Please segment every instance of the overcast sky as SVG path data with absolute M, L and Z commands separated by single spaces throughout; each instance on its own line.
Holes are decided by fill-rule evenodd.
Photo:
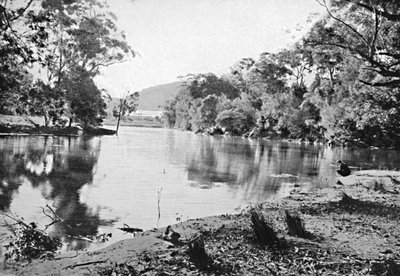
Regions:
M 137 57 L 128 62 L 106 68 L 102 76 L 97 78 L 98 85 L 105 88 L 114 96 L 121 96 L 126 87 L 134 92 L 153 85 L 176 81 L 178 76 L 190 73 L 203 73 L 212 72 L 219 75 L 228 72 L 230 66 L 242 58 L 247 57 L 258 58 L 260 53 L 267 51 L 274 52 L 291 44 L 301 35 L 309 24 L 307 19 L 311 13 L 323 13 L 322 7 L 314 0 L 134 0 L 109 0 L 110 8 L 117 15 L 119 28 L 125 32 L 129 44 L 139 53 Z M 302 31 L 298 30 L 301 25 Z

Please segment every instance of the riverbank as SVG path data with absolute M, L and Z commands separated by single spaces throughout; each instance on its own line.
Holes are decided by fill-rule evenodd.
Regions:
M 18 275 L 110 275 L 114 272 L 118 275 L 128 275 L 128 271 L 141 275 L 221 275 L 303 275 L 399 275 L 400 267 L 400 230 L 398 226 L 400 221 L 400 172 L 390 171 L 359 171 L 348 177 L 341 179 L 342 185 L 332 183 L 329 187 L 312 190 L 304 190 L 296 186 L 287 197 L 265 202 L 257 206 L 259 213 L 272 223 L 280 241 L 279 246 L 265 247 L 261 246 L 255 237 L 248 208 L 237 214 L 189 220 L 172 226 L 173 230 L 180 233 L 181 237 L 172 243 L 164 239 L 164 229 L 150 230 L 131 239 L 123 240 L 97 251 L 69 252 L 58 256 L 53 260 L 38 260 L 28 265 L 13 267 L 8 265 L 3 273 Z M 201 270 L 193 262 L 189 255 L 190 249 L 186 243 L 199 237 L 204 241 L 207 262 Z M 304 222 L 306 234 L 303 238 L 289 235 L 285 215 L 286 211 L 299 216 Z M 197 256 L 202 255 L 201 251 L 197 250 Z
M 83 134 L 90 135 L 111 135 L 116 134 L 114 130 L 98 127 L 90 127 L 83 129 L 79 127 L 73 126 L 72 127 L 44 126 L 42 118 L 36 117 L 13 116 L 9 115 L 0 115 L 0 136 L 17 135 L 44 135 L 67 136 L 78 136 Z
M 162 128 L 163 126 L 162 122 L 161 121 L 158 117 L 144 116 L 127 116 L 127 117 L 120 121 L 120 126 L 142 127 L 157 128 Z M 109 118 L 105 118 L 103 122 L 104 125 L 115 126 L 117 125 L 117 120 L 114 116 Z

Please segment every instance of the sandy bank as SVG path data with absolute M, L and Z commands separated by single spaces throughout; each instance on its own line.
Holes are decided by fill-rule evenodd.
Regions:
M 101 250 L 94 251 L 70 252 L 58 256 L 53 260 L 38 260 L 28 265 L 16 267 L 8 266 L 1 273 L 20 275 L 130 275 L 122 272 L 133 271 L 138 275 L 301 275 L 395 275 L 400 269 L 400 198 L 400 172 L 390 171 L 359 171 L 346 178 L 341 178 L 342 185 L 331 183 L 330 187 L 303 192 L 298 188 L 294 188 L 288 197 L 265 202 L 258 207 L 261 213 L 272 221 L 279 236 L 286 243 L 283 248 L 265 248 L 259 245 L 255 238 L 248 210 L 244 210 L 239 214 L 204 218 L 191 220 L 174 225 L 173 230 L 181 234 L 182 244 L 173 244 L 163 239 L 164 229 L 148 231 L 134 238 L 120 241 Z M 206 253 L 210 256 L 209 265 L 205 270 L 199 270 L 189 258 L 187 241 L 200 235 L 204 241 Z M 310 235 L 307 239 L 288 235 L 287 227 L 284 216 L 286 210 L 299 215 L 305 223 L 305 228 Z M 343 193 L 349 196 L 344 198 Z

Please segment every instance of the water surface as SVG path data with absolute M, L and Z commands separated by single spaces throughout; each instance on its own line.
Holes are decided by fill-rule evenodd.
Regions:
M 382 168 L 394 168 L 399 164 L 400 156 L 396 151 L 372 150 L 348 150 L 340 148 L 329 148 L 323 145 L 315 145 L 277 141 L 266 141 L 229 137 L 198 136 L 193 133 L 162 129 L 122 127 L 118 136 L 89 137 L 52 137 L 34 136 L 0 137 L 0 212 L 11 212 L 24 218 L 26 222 L 36 221 L 42 227 L 51 222 L 43 213 L 43 208 L 48 204 L 65 222 L 61 224 L 54 224 L 50 229 L 51 233 L 60 236 L 70 249 L 79 249 L 95 246 L 91 243 L 73 238 L 77 236 L 91 236 L 103 233 L 113 233 L 112 242 L 130 236 L 117 229 L 125 223 L 131 226 L 146 229 L 170 224 L 186 219 L 232 212 L 238 207 L 287 194 L 295 187 L 304 190 L 333 183 L 335 176 L 335 161 L 340 158 L 357 169 Z M 1 238 L 5 236 L 7 232 L 3 224 L 0 228 Z

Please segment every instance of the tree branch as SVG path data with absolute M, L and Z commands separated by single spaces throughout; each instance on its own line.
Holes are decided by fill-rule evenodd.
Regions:
M 388 12 L 387 10 L 383 9 L 381 10 L 379 10 L 379 12 L 382 16 L 391 21 L 393 21 L 400 22 L 400 14 L 393 14 Z M 365 4 L 365 3 L 360 2 L 355 4 L 371 12 L 375 12 L 374 11 L 375 8 L 370 5 Z
M 358 36 L 360 37 L 363 42 L 364 42 L 367 47 L 369 47 L 369 44 L 365 38 L 353 27 L 347 23 L 345 22 L 341 19 L 333 15 L 329 8 L 328 7 L 326 3 L 326 0 L 321 0 L 324 2 L 322 3 L 318 0 L 316 1 L 321 4 L 326 10 L 329 16 L 335 20 L 339 22 L 348 28 L 352 31 Z
M 373 58 L 373 56 L 376 52 L 375 45 L 379 31 L 380 27 L 379 28 L 379 23 L 380 21 L 376 9 L 374 9 L 375 21 L 375 30 L 372 41 L 371 45 L 370 54 L 371 58 Z
M 117 61 L 100 63 L 93 64 L 91 68 L 90 67 L 89 72 L 91 72 L 91 73 L 96 69 L 97 69 L 101 66 L 107 67 L 108 66 L 115 64 L 123 63 L 127 61 L 125 60 L 119 60 L 121 61 Z
M 400 85 L 400 79 L 396 79 L 398 80 L 394 80 L 382 82 L 369 82 L 362 80 L 358 80 L 362 83 L 370 86 L 377 87 L 391 87 Z
M 22 16 L 25 11 L 29 8 L 33 1 L 34 0 L 30 0 L 27 5 L 23 8 L 22 9 L 17 16 L 16 16 L 12 18 L 11 17 L 11 21 L 17 20 L 18 18 Z

